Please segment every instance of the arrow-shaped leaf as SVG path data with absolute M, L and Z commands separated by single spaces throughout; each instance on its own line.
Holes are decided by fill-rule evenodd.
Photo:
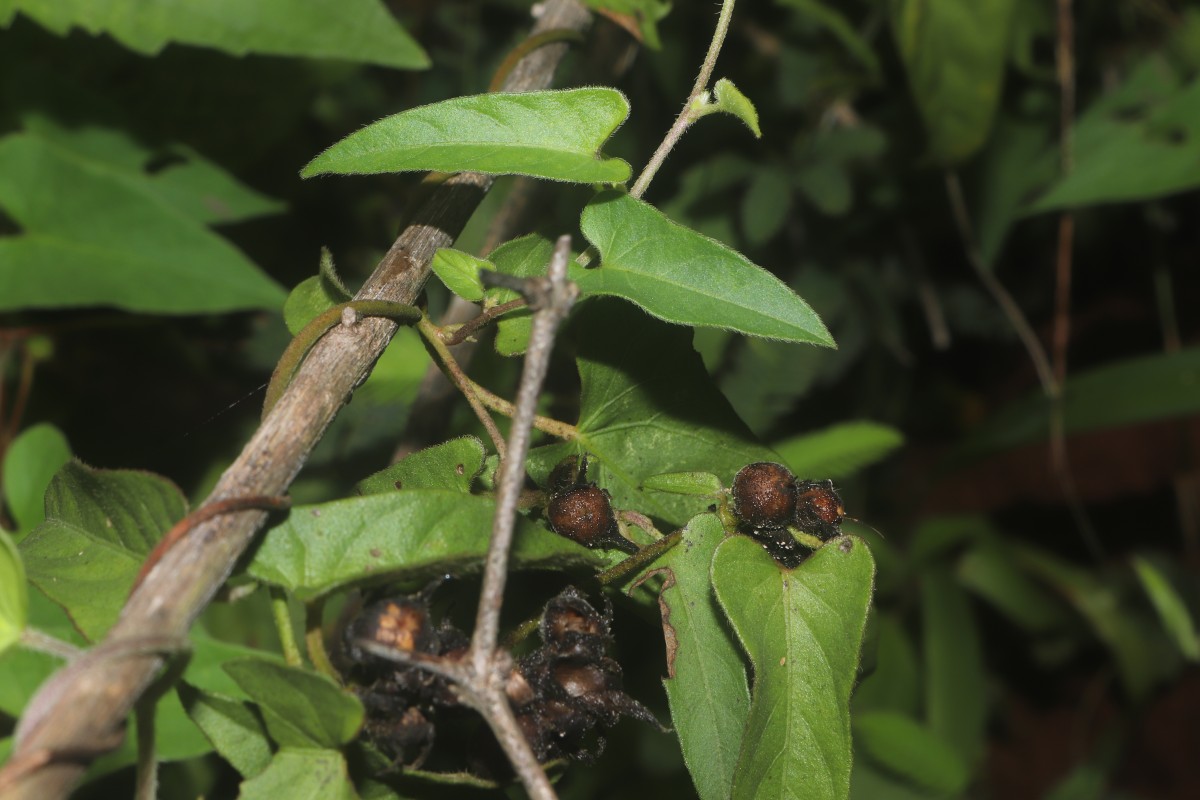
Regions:
M 628 102 L 620 92 L 606 88 L 581 89 L 520 93 L 497 93 L 460 97 L 416 108 L 386 118 L 357 131 L 324 151 L 302 170 L 301 175 L 306 178 L 321 174 L 366 174 L 432 170 L 446 172 L 474 171 L 491 174 L 519 174 L 564 181 L 588 183 L 621 183 L 630 177 L 630 166 L 621 159 L 599 157 L 599 149 L 629 114 Z

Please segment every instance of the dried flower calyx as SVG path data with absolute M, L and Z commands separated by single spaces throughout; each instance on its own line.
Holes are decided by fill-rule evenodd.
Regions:
M 814 536 L 824 541 L 841 534 L 840 525 L 845 516 L 843 503 L 831 480 L 798 480 L 786 466 L 771 462 L 758 462 L 746 466 L 736 475 L 731 488 L 734 514 L 743 530 L 761 543 L 771 556 L 785 568 L 794 568 L 802 561 L 809 551 L 794 538 L 789 528 Z
M 568 587 L 546 605 L 540 627 L 543 646 L 519 660 L 510 677 L 506 689 L 518 721 L 537 757 L 543 762 L 561 758 L 590 761 L 602 752 L 605 739 L 596 736 L 594 751 L 588 749 L 590 734 L 598 727 L 609 728 L 625 715 L 661 727 L 650 711 L 622 691 L 622 669 L 607 653 L 611 640 L 609 613 L 599 614 L 575 587 Z
M 343 633 L 344 655 L 349 665 L 345 676 L 366 710 L 363 735 L 382 752 L 399 764 L 415 768 L 425 761 L 434 743 L 436 709 L 459 705 L 458 700 L 445 680 L 427 671 L 395 662 L 369 653 L 359 643 L 365 639 L 398 651 L 450 658 L 458 657 L 467 650 L 468 638 L 445 620 L 436 625 L 431 621 L 429 603 L 432 592 L 442 581 L 438 581 L 418 594 L 388 598 L 370 604 L 350 622 Z
M 619 549 L 631 554 L 638 551 L 637 545 L 622 536 L 609 492 L 586 480 L 587 458 L 571 456 L 555 467 L 550 474 L 548 490 L 549 497 L 545 510 L 545 519 L 554 532 L 590 548 Z

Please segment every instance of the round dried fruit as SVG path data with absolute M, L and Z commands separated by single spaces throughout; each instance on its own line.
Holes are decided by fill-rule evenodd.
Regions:
M 751 529 L 781 529 L 791 522 L 796 509 L 795 477 L 787 467 L 774 462 L 758 462 L 746 466 L 736 474 L 732 487 L 734 512 L 740 522 Z

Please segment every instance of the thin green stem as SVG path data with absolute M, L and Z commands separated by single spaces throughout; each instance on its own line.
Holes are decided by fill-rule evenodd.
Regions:
M 391 318 L 403 323 L 414 323 L 422 318 L 421 310 L 413 306 L 384 300 L 355 300 L 340 304 L 318 315 L 299 331 L 282 355 L 271 377 L 264 402 L 263 419 L 273 409 L 307 354 L 317 341 L 336 325 L 353 325 L 362 317 L 366 316 Z
M 620 583 L 645 568 L 679 543 L 682 538 L 682 530 L 678 530 L 641 549 L 635 554 L 625 559 L 596 576 L 601 585 L 608 585 Z
M 297 667 L 302 666 L 303 660 L 294 633 L 287 597 L 283 590 L 277 587 L 269 587 L 269 593 L 272 616 L 278 632 L 285 661 L 288 665 Z
M 417 322 L 417 329 L 436 354 L 444 372 L 464 397 L 487 432 L 498 455 L 503 459 L 506 451 L 506 443 L 495 422 L 487 411 L 476 392 L 474 383 L 464 372 L 446 343 L 442 340 L 438 328 L 426 316 Z
M 967 260 L 981 282 L 999 306 L 1023 344 L 1034 366 L 1045 395 L 1052 400 L 1060 390 L 1044 348 L 1016 302 L 994 275 L 985 265 L 976 242 L 970 218 L 957 174 L 947 170 L 945 177 L 947 192 L 953 216 L 964 244 Z
M 451 347 L 458 345 L 487 325 L 501 316 L 509 312 L 526 306 L 526 302 L 522 297 L 513 300 L 482 311 L 479 315 L 463 323 L 442 336 L 444 342 Z
M 669 154 L 684 133 L 696 118 L 696 105 L 706 90 L 728 30 L 736 0 L 723 0 L 716 28 L 707 53 L 688 98 L 682 110 L 631 189 L 630 194 L 636 198 L 642 197 Z
M 305 641 L 309 659 L 315 668 L 320 672 L 340 683 L 342 679 L 330 660 L 325 646 L 323 626 L 324 610 L 324 600 L 320 599 L 306 604 L 305 627 Z
M 488 408 L 511 418 L 515 413 L 515 408 L 513 404 L 495 394 L 468 378 L 468 382 L 472 391 L 483 405 Z M 533 427 L 538 430 L 568 441 L 578 438 L 578 429 L 571 424 L 539 415 L 534 415 Z

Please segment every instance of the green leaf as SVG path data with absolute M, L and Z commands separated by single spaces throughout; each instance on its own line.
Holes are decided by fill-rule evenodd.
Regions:
M 849 702 L 858 667 L 860 648 L 873 586 L 874 564 L 869 549 L 861 540 L 844 536 L 830 541 L 794 570 L 781 569 L 755 541 L 743 536 L 733 536 L 719 546 L 712 564 L 712 582 L 719 600 L 752 663 L 755 677 L 750 711 L 732 788 L 732 798 L 772 797 L 811 800 L 842 800 L 849 792 L 851 757 Z
M 357 800 L 358 796 L 349 777 L 344 756 L 336 749 L 292 749 L 286 747 L 275 753 L 266 769 L 241 784 L 238 800 L 279 800 L 282 796 L 292 800 Z
M 25 574 L 17 547 L 7 532 L 0 528 L 0 655 L 6 651 L 19 640 L 27 622 L 29 601 L 27 591 Z
M 966 3 L 955 0 L 891 0 L 890 5 L 893 34 L 923 121 L 928 132 L 931 155 L 941 165 L 948 166 L 961 162 L 973 154 L 987 139 L 1001 92 L 1014 0 L 976 0 Z
M 4 498 L 18 527 L 15 536 L 17 542 L 30 530 L 45 520 L 44 499 L 45 491 L 54 475 L 71 457 L 70 447 L 62 433 L 50 423 L 40 423 L 25 430 L 11 443 L 5 455 L 2 470 Z
M 839 40 L 849 53 L 867 69 L 871 76 L 878 76 L 880 72 L 880 65 L 872 48 L 843 14 L 816 0 L 778 0 L 783 5 L 793 7 L 800 13 L 815 23 L 825 28 Z
M 1200 159 L 1200 78 L 1181 86 L 1169 66 L 1159 58 L 1152 58 L 1139 65 L 1120 88 L 1101 97 L 1080 118 L 1073 131 L 1073 169 L 1028 209 L 1032 213 L 1078 208 L 1101 203 L 1143 201 L 1200 187 L 1200 172 L 1195 168 Z
M 213 694 L 217 694 L 238 700 L 244 700 L 249 698 L 223 669 L 225 663 L 249 658 L 271 660 L 284 664 L 282 656 L 272 651 L 266 651 L 211 637 L 198 623 L 189 633 L 191 652 L 183 678 L 187 684 L 199 690 Z M 238 613 L 246 614 L 247 623 L 255 615 L 254 611 L 239 609 Z M 246 631 L 246 639 L 255 638 L 255 632 Z M 269 626 L 273 624 L 268 620 L 263 620 Z
M 125 131 L 91 126 L 72 128 L 63 127 L 50 118 L 31 113 L 23 117 L 24 127 L 29 133 L 79 157 L 98 164 L 130 181 L 137 182 L 153 195 L 196 221 L 208 225 L 235 222 L 284 211 L 285 205 L 242 184 L 231 174 L 190 148 L 179 144 L 170 144 L 164 149 L 150 150 L 137 143 Z
M 239 56 L 248 53 L 342 59 L 391 67 L 412 69 L 428 67 L 428 58 L 379 0 L 309 0 L 298 4 L 289 0 L 258 0 L 251 4 L 236 0 L 192 0 L 182 5 L 171 0 L 143 0 L 133 5 L 117 0 L 0 0 L 0 26 L 7 27 L 17 11 L 24 13 L 58 35 L 65 35 L 76 25 L 91 34 L 107 33 L 130 49 L 148 55 L 156 55 L 169 42 L 211 47 Z
M 845 168 L 838 163 L 826 162 L 818 162 L 802 165 L 795 171 L 794 180 L 797 188 L 812 204 L 820 212 L 828 216 L 842 216 L 850 210 L 853 200 L 853 186 Z
M 90 641 L 97 641 L 116 619 L 143 560 L 164 532 L 186 513 L 186 502 L 180 490 L 166 479 L 149 473 L 119 470 L 98 470 L 70 461 L 54 477 L 46 493 L 46 521 L 27 536 L 19 545 L 30 581 L 66 610 L 77 627 Z
M 774 444 L 772 449 L 778 453 L 782 461 L 797 475 L 838 478 L 850 476 L 885 458 L 904 443 L 903 435 L 894 428 L 867 421 L 857 421 L 833 425 L 815 432 L 800 435 Z
M 214 747 L 243 777 L 252 777 L 265 769 L 271 760 L 271 746 L 264 724 L 247 703 L 201 690 L 182 682 L 177 688 L 180 699 L 188 715 Z
M 584 295 L 615 295 L 631 301 L 660 319 L 679 324 L 724 328 L 766 338 L 833 346 L 833 340 L 815 312 L 783 282 L 726 246 L 670 221 L 656 209 L 621 192 L 602 192 L 582 211 L 581 226 L 584 236 L 601 251 L 602 266 L 586 270 L 572 264 L 570 273 Z
M 782 230 L 791 208 L 792 192 L 787 171 L 774 167 L 760 170 L 755 173 L 746 192 L 743 196 L 740 211 L 742 229 L 747 241 L 752 245 L 760 245 L 768 241 Z
M 530 471 L 535 479 L 542 479 L 566 456 L 583 452 L 592 454 L 589 478 L 611 492 L 616 508 L 632 508 L 675 526 L 681 526 L 711 505 L 711 498 L 641 491 L 647 478 L 669 472 L 712 472 L 727 486 L 737 471 L 750 462 L 772 460 L 772 453 L 754 441 L 711 381 L 698 355 L 691 349 L 691 330 L 655 321 L 630 305 L 607 299 L 595 299 L 576 308 L 564 337 L 574 344 L 581 384 L 580 413 L 575 441 L 538 448 L 531 453 Z
M 874 668 L 863 680 L 854 693 L 853 706 L 856 713 L 867 711 L 892 711 L 914 717 L 919 713 L 920 691 L 919 666 L 915 649 L 901 622 L 896 616 L 879 612 L 873 619 L 877 631 Z
M 668 473 L 650 476 L 643 483 L 643 489 L 661 492 L 694 496 L 709 497 L 717 496 L 723 491 L 724 487 L 721 481 L 716 475 L 706 472 L 684 472 L 680 473 Z
M 729 79 L 721 78 L 716 83 L 714 87 L 714 99 L 709 103 L 701 106 L 702 113 L 724 112 L 739 118 L 750 130 L 757 139 L 762 137 L 757 111 L 753 103 Z
M 927 728 L 909 717 L 899 713 L 882 711 L 859 714 L 852 719 L 855 739 L 869 757 L 892 772 L 904 776 L 920 786 L 948 795 L 957 795 L 965 788 L 970 776 L 969 770 L 957 752 Z
M 398 490 L 421 489 L 444 489 L 469 494 L 474 480 L 482 470 L 486 452 L 482 441 L 472 436 L 464 436 L 415 452 L 387 468 L 359 482 L 355 488 L 362 495 L 394 492 Z
M 1165 628 L 1185 658 L 1193 662 L 1200 661 L 1200 645 L 1191 614 L 1179 593 L 1166 576 L 1162 570 L 1145 557 L 1137 556 L 1133 560 L 1134 571 L 1154 606 Z
M 1056 150 L 1048 150 L 1052 134 L 1041 120 L 1031 120 L 1003 117 L 997 122 L 995 133 L 981 157 L 977 219 L 978 223 L 980 256 L 989 268 L 996 264 L 1010 229 L 1019 219 L 1031 195 L 1054 180 L 1060 168 Z M 1035 101 L 1049 101 L 1049 97 L 1033 95 Z
M 495 505 L 489 497 L 465 496 L 459 490 L 413 489 L 293 508 L 287 520 L 268 531 L 248 567 L 249 574 L 261 581 L 287 589 L 306 603 L 356 583 L 447 573 L 460 574 L 479 567 L 487 551 Z M 511 557 L 514 568 L 554 568 L 597 563 L 593 553 L 521 516 Z
M 733 780 L 741 739 L 751 701 L 743 658 L 716 603 L 709 570 L 715 550 L 727 534 L 714 513 L 696 516 L 683 532 L 683 540 L 665 559 L 669 574 L 664 581 L 660 599 L 667 650 L 667 677 L 664 681 L 673 721 L 691 777 L 702 800 L 714 800 L 727 797 Z
M 181 209 L 178 188 L 163 192 L 155 177 L 144 173 L 145 159 L 133 172 L 115 154 L 116 163 L 88 149 L 74 150 L 37 132 L 14 133 L 0 140 L 0 207 L 23 229 L 23 233 L 0 238 L 0 311 L 106 305 L 133 311 L 180 314 L 278 307 L 284 296 L 282 290 L 239 251 L 196 219 L 194 209 Z M 70 186 L 70 192 L 46 192 L 47 186 Z
M 444 248 L 436 251 L 430 267 L 452 293 L 470 302 L 480 302 L 484 295 L 484 287 L 480 277 L 480 270 L 496 270 L 491 262 L 454 249 Z
M 1158 353 L 1127 359 L 1068 377 L 1063 388 L 1064 430 L 1068 434 L 1190 415 L 1200 411 L 1200 393 L 1194 390 L 1200 379 L 1200 346 L 1167 353 Z M 1046 439 L 1049 430 L 1050 403 L 1039 390 L 1001 410 L 964 442 L 956 455 L 956 462 L 977 459 L 987 454 Z
M 962 555 L 956 571 L 960 583 L 990 603 L 1016 623 L 1028 631 L 1042 634 L 1065 629 L 1072 623 L 1073 616 L 1061 599 L 1049 593 L 1022 570 L 1003 541 L 998 538 L 988 537 Z
M 293 336 L 297 334 L 313 319 L 328 310 L 351 299 L 351 295 L 335 271 L 331 252 L 326 248 L 322 248 L 318 275 L 310 277 L 300 282 L 288 295 L 283 308 L 284 319 L 289 331 Z
M 64 663 L 59 659 L 47 654 L 22 647 L 16 647 L 0 654 L 0 712 L 13 718 L 20 717 L 25 707 L 39 688 Z M 86 642 L 75 629 L 64 611 L 37 589 L 33 588 L 27 592 L 28 609 L 26 626 L 36 628 L 41 632 L 77 646 L 84 646 Z
M 339 141 L 310 162 L 300 173 L 305 179 L 320 174 L 367 174 L 432 170 L 446 172 L 474 171 L 490 174 L 515 174 L 581 183 L 622 183 L 630 177 L 630 165 L 621 159 L 600 157 L 600 148 L 629 115 L 629 104 L 620 92 L 607 88 L 578 89 L 521 93 L 495 93 L 455 98 L 401 112 L 372 124 Z
M 966 764 L 973 765 L 982 754 L 987 713 L 987 692 L 979 630 L 970 610 L 969 599 L 946 568 L 930 565 L 922 571 L 921 592 L 922 627 L 924 633 L 925 697 L 926 720 L 930 730 L 953 748 Z
M 324 675 L 261 658 L 246 658 L 225 663 L 224 669 L 253 702 L 257 703 L 267 729 L 273 740 L 283 747 L 318 748 L 336 748 L 348 743 L 356 736 L 363 720 L 363 706 L 356 697 L 340 688 L 333 680 Z
M 545 275 L 554 247 L 553 242 L 534 233 L 502 244 L 490 254 L 490 259 L 498 272 L 524 278 Z M 527 308 L 520 308 L 503 316 L 498 322 L 495 344 L 496 351 L 501 355 L 510 356 L 523 353 L 527 347 L 532 324 L 532 316 Z M 487 290 L 487 305 L 493 307 L 518 298 L 518 293 L 513 290 L 495 288 Z

